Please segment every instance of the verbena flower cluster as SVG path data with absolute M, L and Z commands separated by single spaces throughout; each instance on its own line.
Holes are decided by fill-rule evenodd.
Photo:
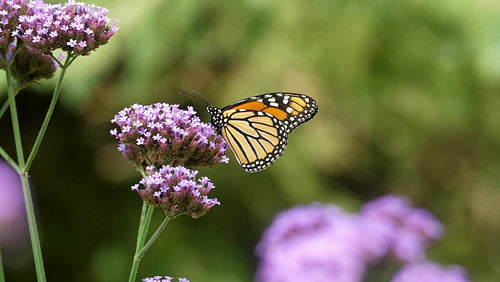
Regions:
M 194 218 L 198 218 L 204 215 L 209 209 L 215 205 L 220 205 L 219 200 L 210 198 L 206 195 L 215 187 L 208 177 L 203 177 L 196 179 L 198 171 L 188 169 L 182 166 L 172 167 L 167 165 L 157 169 L 151 165 L 147 170 L 149 175 L 143 178 L 139 184 L 132 186 L 132 190 L 137 191 L 141 197 L 147 204 L 159 207 L 165 211 L 171 216 L 182 214 L 186 214 Z
M 144 105 L 135 104 L 120 111 L 111 121 L 119 126 L 119 129 L 115 128 L 109 132 L 119 140 L 118 150 L 123 153 L 124 157 L 139 167 L 145 167 L 151 165 L 159 166 L 168 164 L 172 166 L 182 165 L 189 167 L 209 167 L 222 162 L 228 163 L 228 159 L 225 155 L 227 148 L 222 137 L 216 135 L 213 125 L 202 122 L 196 115 L 196 113 L 191 106 L 185 110 L 179 109 L 179 105 L 172 105 L 164 103 L 157 103 L 153 105 Z
M 432 268 L 435 273 L 440 273 L 440 277 L 448 277 L 438 281 L 468 281 L 465 271 L 445 271 L 425 259 L 425 249 L 431 242 L 440 238 L 442 234 L 442 226 L 436 218 L 426 210 L 411 207 L 407 198 L 388 195 L 367 203 L 359 214 L 347 214 L 334 205 L 326 206 L 315 204 L 307 206 L 298 206 L 278 214 L 271 226 L 265 231 L 256 249 L 260 261 L 255 280 L 264 282 L 285 281 L 323 281 L 356 282 L 363 280 L 371 266 L 382 263 L 384 259 L 396 259 L 403 267 L 400 273 L 394 276 L 393 282 L 435 281 L 416 278 L 417 273 L 409 266 L 415 266 Z M 462 269 L 456 265 L 449 269 Z
M 52 77 L 57 67 L 53 52 L 57 49 L 65 51 L 73 57 L 80 55 L 87 55 L 91 51 L 108 42 L 111 36 L 117 31 L 116 20 L 110 20 L 106 15 L 109 10 L 95 5 L 88 5 L 71 0 L 64 4 L 48 4 L 41 0 L 0 0 L 0 68 L 5 69 L 7 63 L 11 63 L 12 76 L 21 88 L 33 81 Z
M 19 24 L 19 16 L 26 14 L 28 1 L 24 0 L 0 0 L 0 16 L 1 20 L 0 39 L 0 49 L 5 49 L 8 45 L 16 40 L 17 33 L 13 33 L 17 28 Z
M 124 156 L 128 160 L 140 170 L 145 172 L 146 176 L 137 184 L 132 187 L 142 198 L 148 204 L 161 208 L 171 216 L 182 214 L 186 214 L 194 218 L 202 217 L 212 206 L 221 204 L 215 199 L 208 198 L 207 194 L 214 186 L 207 177 L 195 178 L 199 172 L 185 167 L 209 167 L 222 162 L 228 163 L 228 159 L 225 155 L 227 149 L 224 139 L 216 134 L 213 125 L 202 122 L 196 115 L 196 113 L 191 106 L 186 110 L 180 109 L 178 105 L 172 105 L 165 103 L 158 103 L 146 106 L 135 104 L 120 111 L 111 121 L 119 126 L 109 132 L 119 140 L 118 149 Z
M 143 281 L 146 282 L 173 282 L 173 280 L 174 278 L 170 276 L 153 276 L 155 277 L 148 278 L 144 278 Z M 184 278 L 178 278 L 178 282 L 190 282 L 188 279 Z
M 46 55 L 37 50 L 23 44 L 18 50 L 11 67 L 13 78 L 17 81 L 20 86 L 24 86 L 33 81 L 36 81 L 40 79 L 48 79 L 53 76 L 57 68 L 57 63 L 48 55 Z
M 59 49 L 79 55 L 88 55 L 90 51 L 97 49 L 100 46 L 107 43 L 109 39 L 118 29 L 115 25 L 117 21 L 114 19 L 112 25 L 109 25 L 112 20 L 107 17 L 108 9 L 93 5 L 87 5 L 83 3 L 70 0 L 64 5 L 58 4 L 48 4 L 40 0 L 33 0 L 27 3 L 28 9 L 25 15 L 18 16 L 20 24 L 14 32 L 18 36 L 28 45 L 47 54 L 51 53 L 54 49 Z

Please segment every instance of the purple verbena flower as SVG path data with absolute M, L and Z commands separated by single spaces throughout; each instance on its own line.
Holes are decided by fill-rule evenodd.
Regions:
M 109 132 L 119 140 L 119 150 L 123 153 L 124 157 L 137 166 L 145 167 L 151 164 L 157 166 L 168 164 L 173 166 L 182 165 L 187 167 L 196 166 L 205 166 L 209 167 L 228 160 L 225 154 L 227 150 L 225 142 L 221 136 L 215 134 L 214 126 L 203 122 L 196 116 L 196 112 L 190 107 L 186 110 L 179 109 L 179 105 L 171 105 L 164 103 L 158 103 L 146 106 L 135 104 L 120 111 L 111 121 L 120 127 Z
M 364 222 L 362 224 L 363 234 L 370 237 L 371 245 L 366 247 L 376 250 L 374 254 L 375 258 L 382 256 L 390 252 L 397 258 L 402 261 L 407 262 L 415 261 L 425 257 L 425 250 L 428 244 L 438 239 L 442 236 L 442 225 L 432 214 L 423 209 L 412 208 L 409 199 L 392 195 L 387 195 L 374 200 L 365 204 L 360 214 L 360 221 Z
M 440 265 L 433 262 L 425 261 L 426 262 L 413 263 L 407 264 L 393 277 L 392 282 L 419 282 L 423 281 L 428 282 L 466 282 L 470 281 L 467 276 L 466 271 L 462 267 L 455 265 L 450 266 L 446 268 Z
M 168 276 L 162 277 L 164 276 L 153 276 L 155 277 L 148 278 L 144 278 L 143 281 L 146 282 L 171 282 L 173 278 L 173 277 Z
M 164 210 L 171 216 L 176 216 L 182 214 L 186 214 L 194 218 L 198 218 L 204 215 L 209 209 L 215 205 L 221 205 L 217 199 L 208 198 L 207 194 L 215 187 L 211 181 L 206 177 L 196 178 L 198 171 L 188 169 L 182 166 L 172 167 L 167 165 L 157 169 L 152 166 L 146 167 L 148 175 L 141 180 L 139 185 L 132 186 L 132 190 L 136 190 L 144 201 L 148 204 L 158 207 Z
M 445 269 L 435 263 L 423 262 L 427 245 L 432 241 L 440 238 L 443 231 L 440 222 L 427 210 L 412 207 L 408 198 L 390 195 L 379 198 L 365 204 L 360 213 L 351 215 L 345 213 L 334 205 L 324 206 L 316 204 L 295 207 L 278 214 L 269 228 L 263 233 L 262 238 L 256 248 L 256 254 L 260 259 L 255 280 L 264 282 L 285 281 L 347 281 L 358 282 L 370 275 L 369 266 L 376 264 L 380 266 L 383 258 L 391 255 L 397 258 L 402 265 L 409 262 L 394 278 L 393 282 L 435 281 L 454 282 L 468 281 L 464 270 L 456 266 Z
M 141 281 L 148 282 L 171 282 L 173 281 L 173 277 L 169 276 L 155 276 L 151 278 L 145 278 Z M 178 278 L 178 281 L 181 282 L 189 282 L 189 280 L 185 278 Z
M 334 206 L 321 206 L 316 204 L 308 206 L 298 206 L 278 214 L 273 223 L 264 233 L 261 240 L 256 249 L 256 253 L 261 258 L 255 280 L 268 282 L 279 281 L 325 281 L 354 282 L 361 281 L 365 270 L 365 265 L 358 248 L 359 242 L 355 218 L 343 212 Z
M 21 39 L 28 45 L 46 54 L 50 54 L 57 49 L 61 49 L 72 54 L 81 55 L 88 55 L 91 51 L 96 49 L 100 46 L 106 44 L 110 38 L 118 29 L 116 26 L 117 20 L 112 20 L 107 17 L 108 9 L 94 5 L 87 5 L 84 3 L 71 0 L 64 4 L 48 4 L 39 0 L 31 0 L 28 4 L 28 9 L 25 15 L 19 17 L 20 24 L 16 29 Z
M 4 50 L 7 46 L 15 40 L 17 35 L 17 31 L 16 29 L 19 24 L 19 16 L 26 14 L 28 1 L 24 0 L 0 0 L 0 50 Z

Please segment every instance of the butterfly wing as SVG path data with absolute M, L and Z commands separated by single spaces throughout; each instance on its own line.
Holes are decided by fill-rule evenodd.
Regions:
M 228 118 L 227 124 L 221 128 L 221 133 L 224 138 L 243 169 L 249 172 L 254 172 L 262 170 L 271 165 L 275 160 L 281 156 L 287 144 L 287 136 L 281 122 L 271 114 L 252 110 L 228 110 L 223 112 Z
M 302 94 L 292 93 L 268 93 L 242 100 L 227 106 L 220 110 L 209 106 L 208 110 L 212 115 L 212 122 L 226 141 L 242 168 L 249 172 L 256 172 L 265 169 L 276 161 L 283 153 L 286 147 L 288 134 L 296 127 L 312 118 L 316 113 L 318 109 L 316 101 L 310 97 Z
M 316 101 L 312 98 L 306 95 L 297 93 L 286 93 L 276 92 L 274 93 L 268 93 L 248 98 L 234 103 L 222 108 L 222 112 L 229 110 L 235 110 L 239 109 L 261 111 L 269 113 L 283 122 L 288 132 L 288 133 L 297 126 L 311 119 L 317 113 L 318 107 Z

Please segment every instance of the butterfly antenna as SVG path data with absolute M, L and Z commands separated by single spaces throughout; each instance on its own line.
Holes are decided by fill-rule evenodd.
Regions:
M 193 90 L 192 93 L 187 93 L 189 92 L 182 91 L 179 93 L 180 95 L 185 94 L 198 100 L 200 100 L 208 104 L 208 105 L 212 105 L 208 99 L 197 91 L 195 90 Z M 195 93 L 197 95 L 194 95 Z M 194 94 L 192 94 L 193 92 Z

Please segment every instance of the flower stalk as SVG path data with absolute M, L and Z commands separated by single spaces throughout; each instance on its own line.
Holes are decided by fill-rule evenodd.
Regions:
M 16 104 L 15 103 L 16 87 L 12 78 L 10 66 L 10 62 L 7 62 L 5 67 L 6 73 L 9 104 L 14 135 L 18 166 L 14 166 L 19 174 L 21 178 L 22 185 L 29 230 L 32 249 L 37 277 L 37 281 L 42 282 L 46 281 L 41 248 L 38 232 L 31 194 L 29 185 L 28 176 L 26 169 L 23 151 Z
M 26 210 L 28 223 L 31 242 L 32 246 L 32 250 L 34 257 L 35 266 L 37 277 L 37 282 L 45 282 L 46 279 L 42 254 L 38 231 L 33 204 L 29 183 L 28 177 L 27 173 L 20 173 Z
M 68 55 L 63 65 L 61 65 L 61 71 L 54 90 L 51 102 L 48 109 L 44 120 L 38 134 L 25 165 L 23 168 L 23 172 L 27 172 L 31 166 L 32 163 L 38 151 L 44 136 L 58 100 L 61 91 L 63 79 L 67 69 L 70 65 L 76 58 L 77 56 Z
M 161 234 L 171 219 L 175 218 L 175 216 L 170 216 L 165 213 L 165 218 L 155 232 L 151 237 L 145 245 L 144 243 L 146 240 L 149 225 L 154 208 L 154 206 L 149 206 L 147 209 L 147 213 L 144 220 L 144 209 L 147 203 L 143 202 L 143 215 L 141 215 L 141 221 L 138 234 L 136 250 L 133 261 L 129 278 L 129 282 L 135 281 L 137 274 L 138 269 L 140 262 L 144 256 L 147 251 Z
M 6 77 L 7 83 L 7 88 L 9 105 L 11 114 L 11 118 L 15 143 L 16 152 L 17 156 L 17 160 L 20 167 L 24 167 L 24 161 L 25 163 L 23 152 L 21 137 L 19 124 L 17 110 L 15 101 L 15 97 L 17 93 L 15 83 L 12 78 L 11 69 L 11 62 L 7 61 L 5 64 Z
M 5 282 L 5 278 L 3 266 L 1 251 L 1 245 L 0 248 L 0 282 Z
M 142 211 L 141 212 L 141 216 L 138 233 L 135 253 L 128 281 L 131 282 L 135 281 L 137 274 L 138 268 L 141 260 L 144 254 L 139 257 L 138 255 L 142 249 L 146 240 L 147 235 L 152 216 L 153 214 L 154 208 L 153 206 L 149 206 L 143 201 Z

